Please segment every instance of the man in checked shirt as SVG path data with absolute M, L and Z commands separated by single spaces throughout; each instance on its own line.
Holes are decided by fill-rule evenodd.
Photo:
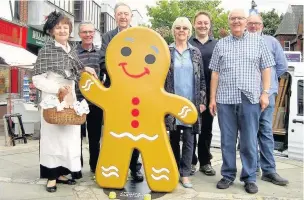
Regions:
M 245 182 L 245 190 L 249 193 L 258 193 L 258 188 L 256 184 L 257 152 L 257 134 L 259 126 L 259 120 L 261 113 L 269 104 L 269 91 L 270 87 L 271 71 L 270 67 L 274 66 L 275 62 L 271 53 L 268 49 L 264 40 L 259 34 L 248 33 L 246 30 L 247 17 L 243 9 L 236 9 L 231 11 L 228 17 L 231 35 L 220 40 L 215 47 L 209 67 L 212 71 L 211 84 L 210 101 L 209 108 L 212 115 L 215 116 L 218 110 L 218 119 L 221 132 L 221 146 L 223 163 L 221 170 L 222 179 L 217 183 L 217 188 L 222 189 L 227 189 L 232 184 L 236 177 L 237 168 L 236 167 L 236 145 L 238 130 L 240 130 L 240 154 L 243 168 L 242 169 L 240 180 Z M 261 78 L 263 87 L 261 90 Z
M 95 31 L 94 25 L 90 22 L 81 22 L 79 25 L 79 34 L 81 41 L 77 47 L 77 53 L 80 60 L 84 65 L 94 68 L 96 73 L 99 78 L 100 75 L 100 69 L 99 65 L 100 61 L 100 51 L 94 46 L 93 42 Z M 87 116 L 87 120 L 86 123 L 87 127 L 89 143 L 89 147 L 90 157 L 89 161 L 91 172 L 95 174 L 95 169 L 96 167 L 100 149 L 101 131 L 103 113 L 101 109 L 88 101 L 89 105 L 90 112 Z M 76 90 L 77 99 L 80 100 L 84 99 L 78 86 Z M 82 131 L 85 131 L 85 125 L 82 125 Z

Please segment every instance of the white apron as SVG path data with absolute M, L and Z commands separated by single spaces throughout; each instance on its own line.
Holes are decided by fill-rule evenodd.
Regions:
M 72 172 L 76 172 L 81 171 L 81 144 L 80 129 L 80 125 L 55 125 L 47 123 L 41 114 L 41 127 L 40 150 L 40 164 L 48 168 L 64 167 L 68 169 Z M 55 95 L 57 94 L 60 87 L 68 85 L 71 85 L 73 89 L 73 94 L 76 100 L 75 87 L 75 82 L 71 80 L 64 79 L 64 77 L 58 74 L 51 72 L 43 74 L 34 76 L 33 81 L 35 86 L 42 91 L 42 99 L 50 94 Z

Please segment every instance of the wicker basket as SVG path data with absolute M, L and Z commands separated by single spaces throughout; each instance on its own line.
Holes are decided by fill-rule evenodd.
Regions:
M 70 108 L 63 108 L 65 109 L 61 111 L 57 111 L 57 108 L 51 108 L 47 109 L 44 109 L 43 111 L 43 115 L 44 119 L 47 123 L 59 125 L 82 125 L 86 120 L 86 114 L 84 114 L 81 116 L 77 115 L 74 109 Z M 58 92 L 57 96 L 60 102 L 62 102 L 64 96 L 63 96 L 59 93 Z
M 57 111 L 57 109 L 55 108 L 52 108 L 48 109 L 44 109 L 43 111 L 43 115 L 44 119 L 47 123 L 61 125 L 82 125 L 86 120 L 86 114 L 84 114 L 81 116 L 77 115 L 74 109 L 68 108 L 66 108 L 62 111 Z

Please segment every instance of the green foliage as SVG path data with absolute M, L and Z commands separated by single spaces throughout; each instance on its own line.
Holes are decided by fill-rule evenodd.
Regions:
M 262 12 L 260 13 L 263 19 L 264 28 L 263 33 L 269 35 L 274 35 L 283 17 L 283 15 L 279 16 L 275 9 L 271 9 L 273 10 L 266 12 Z
M 151 24 L 151 28 L 159 32 L 165 39 L 169 43 L 173 43 L 173 38 L 171 32 L 171 27 L 174 21 L 178 17 L 188 17 L 192 23 L 194 17 L 197 12 L 203 10 L 209 12 L 212 17 L 213 21 L 213 35 L 215 38 L 219 38 L 220 31 L 221 29 L 228 30 L 228 12 L 225 12 L 222 8 L 218 8 L 221 2 L 220 0 L 210 0 L 190 1 L 168 0 L 157 1 L 156 6 L 147 6 L 147 15 L 152 18 L 150 20 Z

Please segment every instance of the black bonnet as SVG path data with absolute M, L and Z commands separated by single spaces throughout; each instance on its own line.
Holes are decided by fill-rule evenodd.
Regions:
M 56 25 L 57 24 L 62 20 L 64 16 L 63 14 L 59 12 L 54 11 L 52 12 L 46 17 L 46 21 L 43 28 L 43 33 L 45 34 L 49 33 L 49 31 L 53 29 Z

